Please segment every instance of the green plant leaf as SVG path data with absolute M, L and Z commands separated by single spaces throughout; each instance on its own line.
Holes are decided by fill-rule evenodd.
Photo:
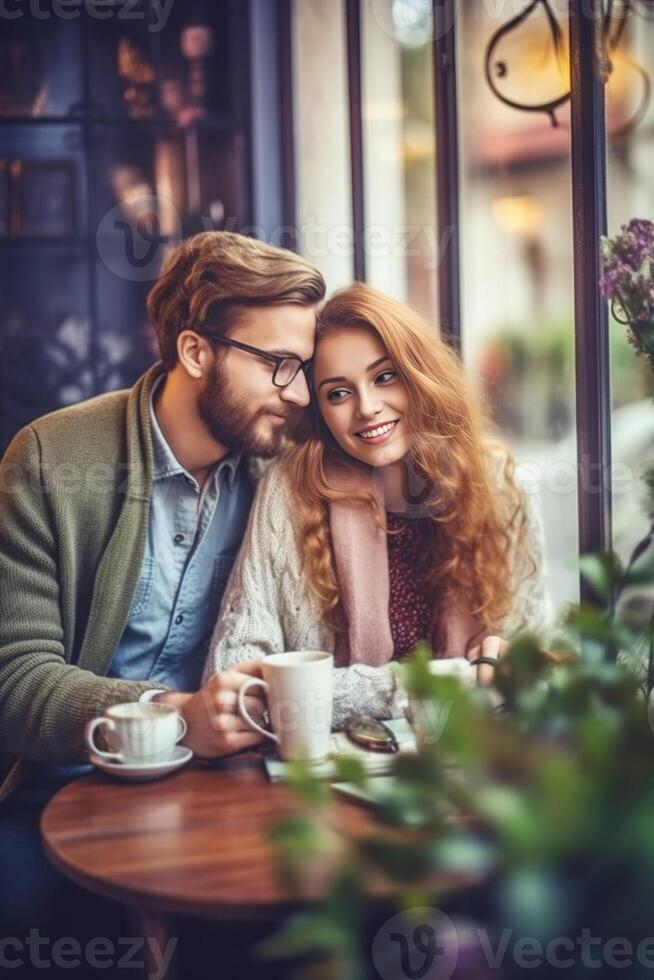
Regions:
M 277 820 L 267 831 L 268 839 L 280 847 L 289 858 L 300 857 L 308 857 L 324 848 L 327 840 L 325 835 L 315 821 L 303 816 L 290 816 L 285 818 Z
M 288 764 L 287 777 L 289 783 L 300 798 L 310 803 L 320 806 L 326 805 L 330 798 L 329 785 L 322 779 L 317 776 L 309 763 L 299 761 Z
M 367 774 L 365 768 L 359 759 L 343 755 L 335 758 L 334 761 L 338 779 L 340 781 L 352 782 L 358 786 L 365 786 L 367 782 Z
M 608 601 L 615 585 L 622 573 L 621 563 L 613 551 L 593 554 L 587 554 L 580 557 L 578 563 L 582 576 L 592 587 L 599 596 Z
M 432 840 L 425 843 L 413 843 L 407 842 L 397 843 L 379 838 L 371 838 L 361 843 L 360 850 L 364 857 L 380 870 L 395 880 L 411 882 L 435 869 L 437 860 L 437 848 Z
M 294 956 L 319 953 L 326 954 L 341 953 L 349 949 L 352 941 L 351 935 L 340 922 L 335 921 L 325 910 L 294 916 L 285 923 L 279 932 L 258 947 L 259 956 L 266 959 L 283 959 Z

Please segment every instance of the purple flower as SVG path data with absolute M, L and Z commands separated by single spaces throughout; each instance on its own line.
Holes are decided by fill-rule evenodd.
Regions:
M 627 224 L 622 226 L 620 233 L 612 238 L 603 238 L 601 245 L 603 264 L 603 271 L 600 283 L 603 295 L 608 299 L 619 303 L 629 322 L 654 318 L 654 223 L 646 219 L 633 219 Z
M 647 357 L 654 368 L 654 222 L 644 219 L 634 218 L 621 228 L 620 232 L 612 238 L 604 237 L 601 242 L 602 270 L 600 286 L 603 295 L 611 302 L 614 317 L 627 326 L 629 340 L 639 352 Z

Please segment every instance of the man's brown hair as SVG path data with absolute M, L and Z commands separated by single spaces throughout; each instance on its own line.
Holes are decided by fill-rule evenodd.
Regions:
M 323 299 L 326 285 L 320 272 L 295 253 L 236 233 L 215 231 L 198 234 L 177 245 L 165 264 L 160 276 L 147 297 L 147 309 L 158 338 L 162 362 L 168 370 L 177 362 L 177 338 L 184 329 L 191 329 L 201 333 L 203 327 L 210 325 L 213 332 L 226 335 L 246 308 L 289 303 L 312 305 Z

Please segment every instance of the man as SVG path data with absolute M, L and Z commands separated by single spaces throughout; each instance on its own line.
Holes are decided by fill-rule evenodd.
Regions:
M 0 801 L 19 785 L 24 775 L 39 778 L 84 760 L 84 725 L 114 703 L 155 698 L 175 705 L 187 721 L 185 743 L 200 757 L 213 758 L 254 745 L 259 739 L 239 718 L 236 704 L 239 687 L 252 668 L 223 673 L 198 690 L 208 644 L 227 577 L 245 529 L 252 493 L 252 458 L 277 454 L 292 421 L 310 401 L 305 370 L 313 351 L 316 304 L 325 296 L 322 276 L 297 255 L 236 234 L 207 231 L 177 246 L 148 297 L 148 311 L 159 341 L 161 360 L 128 390 L 107 394 L 42 417 L 18 433 L 0 462 L 0 739 L 6 778 L 0 781 Z

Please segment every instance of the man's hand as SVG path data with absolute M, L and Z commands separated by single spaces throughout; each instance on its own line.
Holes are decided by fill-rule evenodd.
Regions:
M 263 741 L 263 736 L 253 731 L 241 718 L 238 711 L 238 693 L 241 686 L 248 678 L 261 676 L 261 661 L 251 661 L 237 664 L 231 668 L 214 676 L 196 693 L 168 692 L 155 696 L 154 701 L 174 705 L 187 723 L 187 731 L 182 743 L 192 749 L 198 757 L 208 759 L 217 758 L 256 746 Z M 246 704 L 248 711 L 255 721 L 260 723 L 266 707 L 264 697 L 246 695 Z
M 492 635 L 485 638 L 482 643 L 476 646 L 466 653 L 466 659 L 473 661 L 481 657 L 498 660 L 504 655 L 509 646 L 508 642 L 498 636 Z M 477 666 L 477 683 L 488 686 L 493 683 L 495 672 L 495 667 L 487 664 L 482 664 Z

